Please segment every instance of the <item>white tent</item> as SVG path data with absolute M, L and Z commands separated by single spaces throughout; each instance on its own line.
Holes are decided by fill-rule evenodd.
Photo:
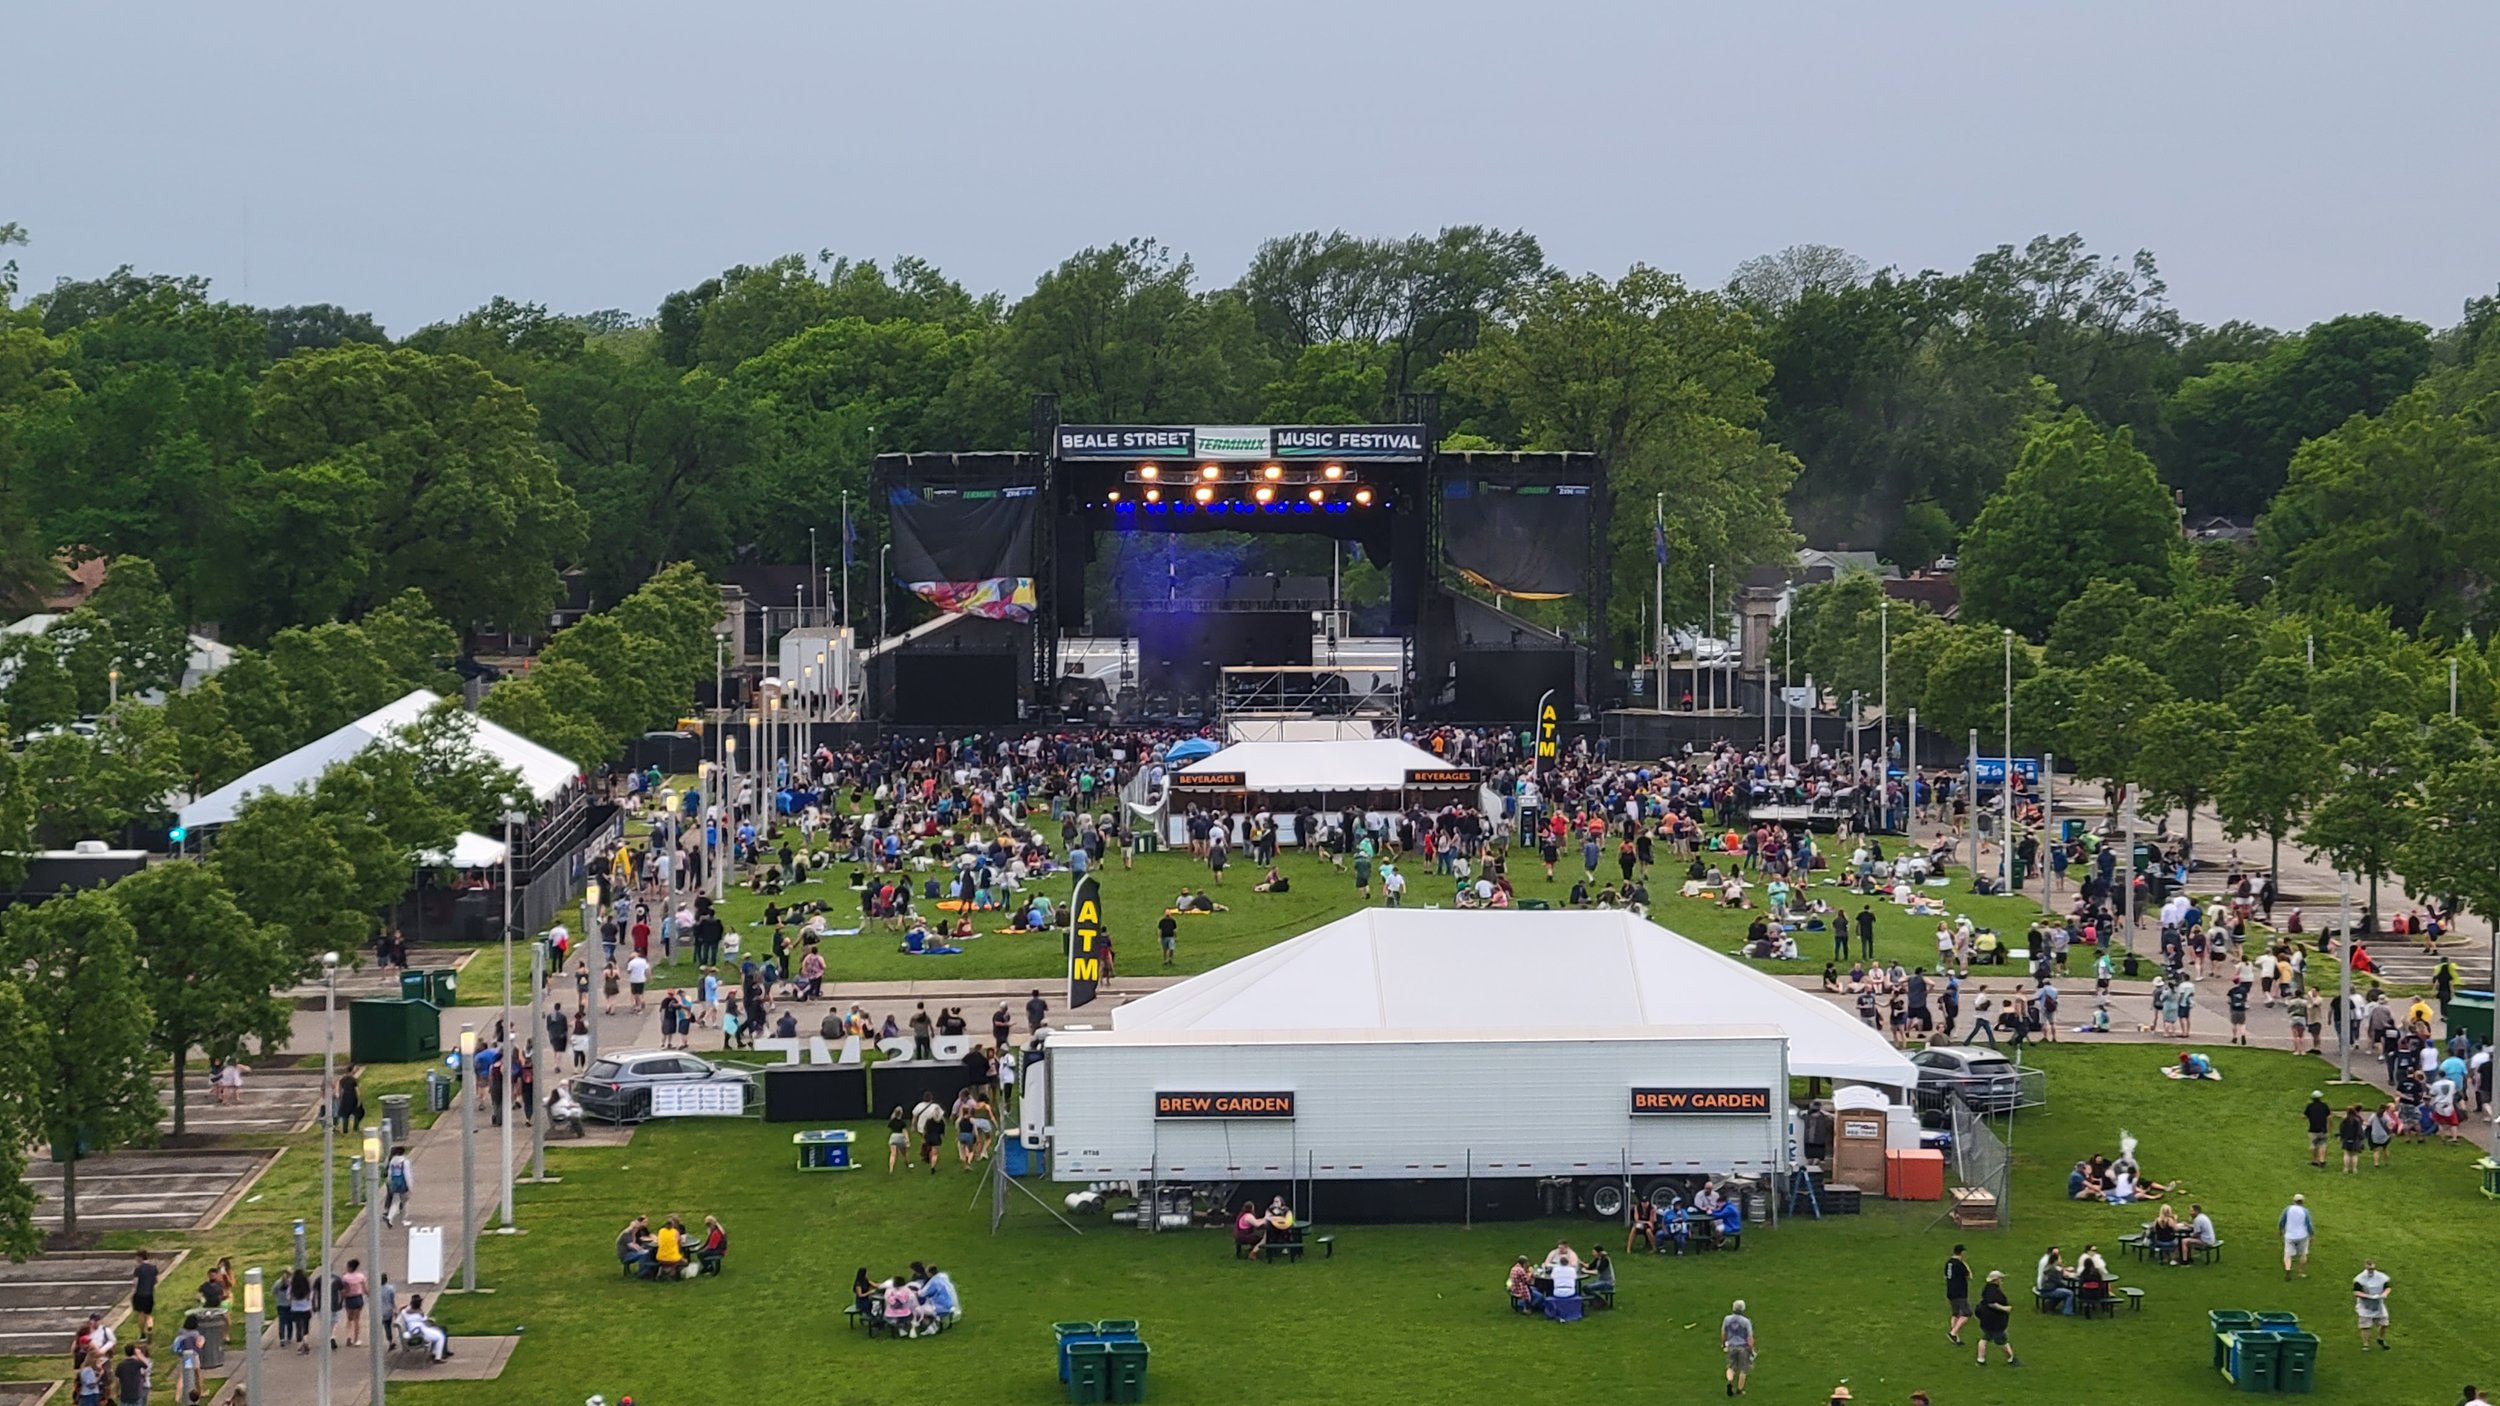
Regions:
M 504 862 L 507 850 L 503 842 L 470 832 L 462 832 L 455 840 L 449 856 L 436 852 L 422 856 L 423 863 L 462 870 L 494 868 Z
M 441 700 L 431 691 L 418 690 L 251 772 L 180 809 L 181 825 L 195 829 L 231 822 L 247 798 L 265 791 L 308 792 L 326 769 L 359 754 L 415 722 Z M 542 804 L 555 798 L 579 778 L 573 762 L 484 718 L 475 718 L 473 741 L 479 751 L 517 772 L 531 795 Z
M 1915 1067 L 1882 1037 L 1836 1005 L 1625 911 L 1547 912 L 1369 909 L 1117 1008 L 1111 1016 L 1112 1033 L 1433 1032 L 1452 1038 L 1581 1029 L 1601 1031 L 1748 1025 L 1772 1026 L 1787 1035 L 1791 1073 L 1901 1088 L 1915 1083 Z
M 1410 771 L 1454 771 L 1456 765 L 1402 740 L 1392 738 L 1243 742 L 1228 746 L 1180 769 L 1181 787 L 1188 790 L 1188 777 L 1241 776 L 1238 789 L 1254 792 L 1344 793 L 1406 790 Z

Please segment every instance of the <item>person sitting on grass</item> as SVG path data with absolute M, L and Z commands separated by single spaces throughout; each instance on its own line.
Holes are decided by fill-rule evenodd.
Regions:
M 1290 891 L 1290 879 L 1283 875 L 1278 867 L 1270 864 L 1263 879 L 1253 886 L 1253 892 L 1282 894 Z

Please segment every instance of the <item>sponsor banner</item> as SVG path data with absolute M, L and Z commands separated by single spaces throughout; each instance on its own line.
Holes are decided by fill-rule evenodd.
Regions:
M 1217 789 L 1240 788 L 1246 785 L 1246 775 L 1237 771 L 1216 772 L 1178 773 L 1172 777 L 1172 785 L 1177 789 Z
M 1295 1094 L 1290 1091 L 1264 1091 L 1260 1092 L 1158 1092 L 1155 1096 L 1155 1118 L 1160 1119 L 1292 1119 L 1295 1115 Z
M 1328 458 L 1344 460 L 1379 460 L 1420 461 L 1426 458 L 1425 429 L 1422 425 L 1279 427 L 1273 431 L 1274 456 L 1278 458 Z
M 1161 426 L 1061 426 L 1057 429 L 1055 445 L 1059 459 L 1186 459 L 1193 455 L 1193 431 L 1187 427 Z
M 2005 776 L 2005 759 L 1981 756 L 1973 759 L 1976 780 L 1983 785 L 2001 785 Z M 2026 783 L 2036 785 L 2040 780 L 2039 762 L 2037 758 L 2016 757 L 2014 761 L 2015 772 Z
M 1410 768 L 1405 772 L 1406 786 L 1473 786 L 1479 783 L 1480 773 L 1476 768 L 1455 767 L 1451 768 Z
M 1535 771 L 1541 775 L 1557 768 L 1559 763 L 1559 716 L 1552 690 L 1548 690 L 1541 697 L 1538 710 L 1535 751 Z
M 1271 457 L 1271 430 L 1263 426 L 1214 426 L 1196 428 L 1192 431 L 1195 457 L 1202 460 L 1218 461 L 1265 460 Z
M 1060 460 L 1159 460 L 1260 461 L 1273 459 L 1420 462 L 1430 457 L 1423 425 L 1318 426 L 1200 426 L 1062 425 L 1055 430 L 1054 451 Z
M 655 1084 L 651 1090 L 650 1113 L 654 1118 L 692 1116 L 717 1117 L 734 1117 L 743 1115 L 746 1084 L 736 1080 Z
M 1102 976 L 1103 926 L 1099 884 L 1089 875 L 1080 886 L 1071 903 L 1069 1002 L 1070 1009 L 1085 1006 L 1096 998 Z
M 1635 1088 L 1631 1090 L 1631 1113 L 1639 1115 L 1734 1114 L 1768 1114 L 1772 1107 L 1771 1093 L 1768 1089 L 1707 1087 L 1703 1088 Z

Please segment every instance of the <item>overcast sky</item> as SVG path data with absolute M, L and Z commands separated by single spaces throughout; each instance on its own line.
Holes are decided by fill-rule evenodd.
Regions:
M 2442 325 L 2500 280 L 2500 4 L 2377 5 L 2104 0 L 2068 5 L 1513 3 L 907 3 L 247 4 L 19 5 L 0 29 L 0 220 L 23 223 L 35 242 L 18 253 L 29 290 L 118 266 L 209 275 L 222 295 L 262 304 L 342 302 L 405 332 L 502 294 L 564 310 L 652 310 L 661 296 L 729 266 L 792 251 L 925 255 L 974 288 L 1015 294 L 1076 248 L 1148 234 L 1194 257 L 1203 282 L 1230 283 L 1262 237 L 1315 227 L 1391 236 L 1468 221 L 1532 230 L 1559 266 L 1613 274 L 1644 261 L 1715 286 L 1743 257 L 1802 241 L 1839 244 L 1882 266 L 1962 268 L 1982 248 L 2075 229 L 2105 252 L 2151 248 L 2188 317 L 2298 326 L 2345 311 L 2386 310 Z

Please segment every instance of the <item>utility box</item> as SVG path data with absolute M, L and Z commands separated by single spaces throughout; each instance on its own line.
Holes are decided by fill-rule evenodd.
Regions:
M 360 1064 L 394 1064 L 428 1060 L 441 1054 L 439 1007 L 427 1000 L 368 998 L 350 1002 L 350 1060 Z

